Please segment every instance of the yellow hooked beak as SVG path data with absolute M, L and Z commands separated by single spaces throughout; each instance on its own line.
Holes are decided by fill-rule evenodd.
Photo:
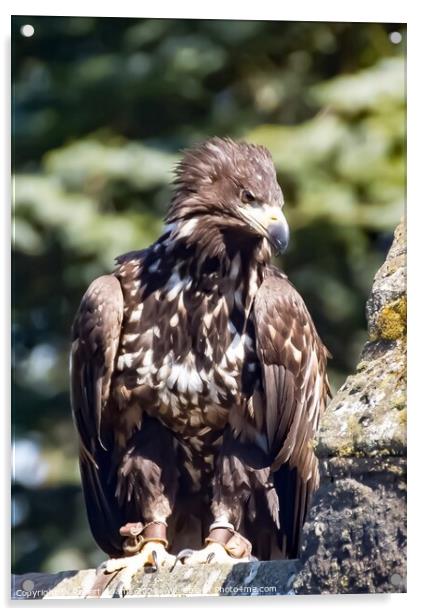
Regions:
M 289 242 L 289 228 L 285 216 L 280 208 L 276 206 L 270 206 L 265 204 L 259 207 L 251 206 L 244 209 L 245 216 L 253 228 L 269 239 L 270 242 L 277 251 L 281 253 L 285 251 Z

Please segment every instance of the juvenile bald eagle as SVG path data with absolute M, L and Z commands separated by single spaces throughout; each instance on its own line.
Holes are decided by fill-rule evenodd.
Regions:
M 327 354 L 302 298 L 283 273 L 270 264 L 272 249 L 284 251 L 290 234 L 282 211 L 283 199 L 270 154 L 265 148 L 215 137 L 186 153 L 177 168 L 174 192 L 162 236 L 149 248 L 118 257 L 115 271 L 94 281 L 85 293 L 73 324 L 71 360 L 72 409 L 80 441 L 80 466 L 88 518 L 96 542 L 112 559 L 105 562 L 105 571 L 172 565 L 176 557 L 169 554 L 184 548 L 177 559 L 183 564 L 228 559 L 232 562 L 252 558 L 297 557 L 301 530 L 311 495 L 318 486 L 319 476 L 312 443 L 328 393 L 326 370 Z

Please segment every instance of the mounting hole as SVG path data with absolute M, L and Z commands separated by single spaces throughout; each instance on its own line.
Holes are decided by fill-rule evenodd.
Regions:
M 402 39 L 402 35 L 400 32 L 396 31 L 390 33 L 389 38 L 392 43 L 396 45 L 401 43 Z
M 22 26 L 21 25 L 20 31 L 21 35 L 27 38 L 31 37 L 33 36 L 35 31 L 34 27 L 30 24 L 26 24 Z

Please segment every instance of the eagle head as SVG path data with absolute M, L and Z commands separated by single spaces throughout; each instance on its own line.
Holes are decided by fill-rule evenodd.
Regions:
M 252 238 L 268 240 L 275 250 L 282 252 L 286 249 L 289 239 L 289 228 L 282 209 L 284 203 L 282 191 L 277 181 L 275 168 L 269 151 L 264 147 L 242 142 L 236 142 L 229 138 L 219 138 L 215 137 L 191 149 L 186 150 L 176 169 L 175 190 L 167 216 L 167 223 L 176 223 L 183 234 L 190 235 L 198 222 L 215 227 L 234 238 Z

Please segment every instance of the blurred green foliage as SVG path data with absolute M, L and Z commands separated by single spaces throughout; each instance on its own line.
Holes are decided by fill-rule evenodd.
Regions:
M 322 337 L 334 356 L 330 368 L 335 389 L 355 366 L 366 334 L 364 307 L 375 271 L 382 261 L 403 208 L 405 185 L 405 44 L 393 45 L 388 34 L 395 30 L 407 35 L 401 24 L 373 24 L 43 17 L 19 16 L 12 19 L 14 217 L 13 242 L 13 421 L 15 445 L 13 507 L 14 522 L 13 557 L 15 571 L 64 569 L 96 564 L 101 557 L 89 535 L 82 505 L 76 458 L 76 442 L 69 409 L 67 359 L 71 321 L 86 286 L 95 276 L 112 270 L 115 255 L 150 244 L 158 235 L 169 198 L 173 167 L 179 156 L 179 149 L 213 135 L 243 137 L 270 147 L 284 192 L 292 239 L 289 251 L 281 263 L 306 299 Z M 33 24 L 35 34 L 27 39 L 19 33 L 23 24 Z

